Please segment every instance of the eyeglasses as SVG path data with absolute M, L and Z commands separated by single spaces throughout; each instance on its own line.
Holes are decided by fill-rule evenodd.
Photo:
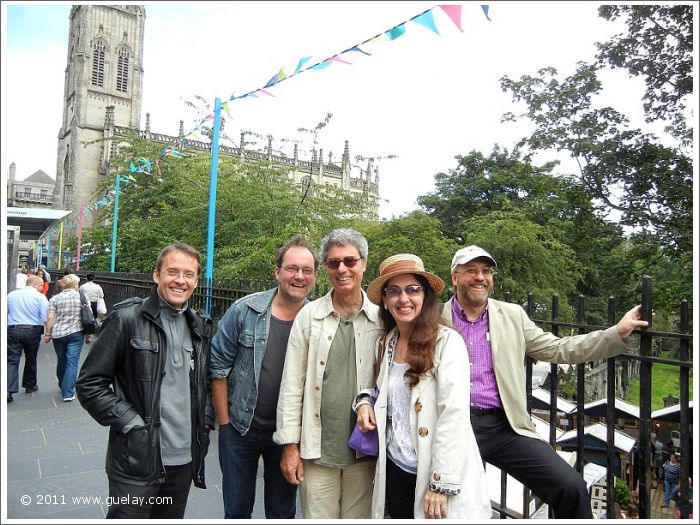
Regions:
M 356 266 L 356 265 L 363 257 L 358 258 L 349 256 L 341 259 L 330 259 L 325 262 L 327 268 L 333 270 L 337 270 L 339 267 L 341 262 L 348 268 L 352 268 Z
M 454 273 L 458 273 L 458 274 L 462 273 L 467 275 L 471 277 L 474 277 L 481 273 L 486 277 L 491 277 L 496 275 L 496 271 L 491 267 L 478 268 L 476 267 L 466 267 L 468 268 L 456 269 Z
M 313 275 L 315 271 L 314 268 L 308 267 L 286 266 L 288 267 L 282 267 L 284 271 L 291 275 L 297 275 L 300 271 L 305 276 L 309 276 Z
M 398 286 L 389 286 L 383 289 L 382 292 L 383 295 L 390 298 L 400 297 L 403 291 L 408 297 L 412 297 L 420 294 L 424 290 L 424 286 L 414 284 L 412 285 L 407 285 L 406 287 L 402 288 Z
M 190 281 L 196 280 L 197 274 L 193 272 L 189 271 L 183 272 L 170 268 L 163 271 L 168 277 L 175 278 L 182 277 L 187 280 Z

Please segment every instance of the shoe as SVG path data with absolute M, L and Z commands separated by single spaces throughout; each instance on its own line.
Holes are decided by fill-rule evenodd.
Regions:
M 63 398 L 63 402 L 70 402 L 76 399 L 75 393 L 74 395 L 73 395 L 69 397 L 65 397 Z
M 13 397 L 12 393 L 8 393 L 7 396 L 7 400 L 8 404 L 9 402 L 13 402 Z
M 38 386 L 36 386 L 32 388 L 25 388 L 25 392 L 28 393 L 32 393 L 38 391 Z

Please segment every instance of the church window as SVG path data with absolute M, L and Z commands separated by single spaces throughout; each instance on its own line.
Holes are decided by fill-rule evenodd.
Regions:
M 104 87 L 105 52 L 104 43 L 98 42 L 95 46 L 93 52 L 92 77 L 92 86 Z
M 125 48 L 119 51 L 118 63 L 117 76 L 117 90 L 126 93 L 128 84 L 129 58 L 129 53 Z

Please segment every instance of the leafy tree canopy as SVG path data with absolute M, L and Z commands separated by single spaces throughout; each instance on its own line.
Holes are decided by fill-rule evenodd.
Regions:
M 607 64 L 614 68 L 626 68 L 632 76 L 642 76 L 646 84 L 646 91 L 643 98 L 643 105 L 648 121 L 667 120 L 671 122 L 668 131 L 688 146 L 692 140 L 692 127 L 687 126 L 685 113 L 687 98 L 693 91 L 693 5 L 661 5 L 644 4 L 640 5 L 606 5 L 599 7 L 599 16 L 611 21 L 624 17 L 627 25 L 627 34 L 617 34 L 607 42 L 597 44 L 599 51 L 597 58 L 600 64 Z

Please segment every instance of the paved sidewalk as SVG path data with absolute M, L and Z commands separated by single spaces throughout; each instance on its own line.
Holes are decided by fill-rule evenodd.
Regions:
M 75 519 L 98 520 L 106 517 L 106 505 L 100 503 L 108 494 L 108 483 L 104 468 L 108 429 L 95 422 L 77 401 L 63 402 L 55 375 L 56 357 L 53 346 L 42 341 L 39 353 L 39 391 L 27 395 L 22 388 L 14 397 L 14 402 L 7 404 L 7 450 L 3 460 L 7 465 L 7 519 Z M 214 431 L 206 464 L 207 490 L 191 488 L 185 519 L 223 519 L 221 473 L 218 461 L 218 432 Z M 262 472 L 260 467 L 258 474 L 258 486 L 253 518 L 264 519 Z M 81 363 L 92 347 L 87 343 L 82 350 Z M 20 371 L 25 365 L 22 358 Z

